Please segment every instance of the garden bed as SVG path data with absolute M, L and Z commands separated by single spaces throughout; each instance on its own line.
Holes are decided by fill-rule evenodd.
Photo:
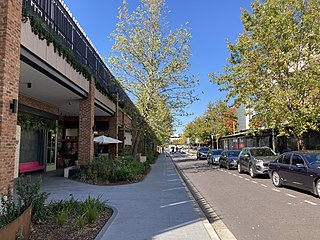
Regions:
M 68 219 L 65 224 L 61 227 L 57 225 L 55 221 L 52 219 L 36 225 L 33 225 L 30 238 L 28 239 L 35 240 L 44 240 L 42 239 L 51 240 L 57 240 L 55 239 L 64 240 L 76 240 L 74 239 L 89 240 L 94 239 L 112 215 L 112 209 L 108 209 L 95 221 L 97 222 L 87 224 L 83 229 L 79 230 L 75 229 L 76 223 L 76 219 L 74 218 Z

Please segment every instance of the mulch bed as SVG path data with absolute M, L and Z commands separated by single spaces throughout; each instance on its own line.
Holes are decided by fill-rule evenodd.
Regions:
M 65 224 L 61 227 L 57 226 L 54 219 L 32 226 L 32 231 L 29 239 L 34 240 L 58 240 L 56 239 L 63 240 L 93 240 L 101 230 L 106 223 L 112 215 L 112 209 L 107 209 L 104 213 L 100 215 L 100 216 L 95 223 L 86 224 L 84 228 L 80 230 L 75 229 L 77 219 L 72 218 L 67 220 Z

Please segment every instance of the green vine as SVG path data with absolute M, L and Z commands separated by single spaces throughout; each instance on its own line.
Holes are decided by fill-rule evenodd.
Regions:
M 40 40 L 46 40 L 48 47 L 51 43 L 54 48 L 54 52 L 56 52 L 72 66 L 79 74 L 83 75 L 83 77 L 89 81 L 91 81 L 93 75 L 92 75 L 87 67 L 82 64 L 78 62 L 72 50 L 63 44 L 60 38 L 50 31 L 47 26 L 43 21 L 43 20 L 36 16 L 28 12 L 24 5 L 22 13 L 22 21 L 25 23 L 29 19 L 32 32 L 37 35 Z M 109 98 L 112 102 L 116 103 L 116 98 L 105 88 L 99 83 L 95 76 L 95 85 L 97 90 L 101 93 Z M 118 104 L 124 109 L 127 109 L 123 101 Z M 116 80 L 111 78 L 114 82 Z
M 49 130 L 56 130 L 57 126 L 58 126 L 56 120 L 49 119 L 42 117 L 34 115 L 23 113 L 22 113 L 18 115 L 18 125 L 20 125 L 22 129 L 28 130 L 32 129 L 33 130 L 38 130 L 42 129 Z

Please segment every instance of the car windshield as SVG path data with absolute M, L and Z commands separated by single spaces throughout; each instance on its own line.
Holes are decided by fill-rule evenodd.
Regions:
M 200 148 L 200 150 L 198 151 L 204 152 L 208 152 L 209 150 L 209 148 Z
M 305 156 L 307 160 L 312 166 L 316 166 L 319 167 L 320 165 L 320 153 L 316 153 L 318 154 L 306 154 Z
M 240 150 L 238 151 L 229 151 L 228 153 L 229 157 L 238 157 L 239 153 L 240 155 Z
M 212 155 L 221 155 L 221 154 L 223 150 L 213 150 L 212 153 Z
M 252 155 L 255 156 L 275 156 L 276 154 L 269 148 L 255 148 L 257 149 L 252 149 L 250 150 Z

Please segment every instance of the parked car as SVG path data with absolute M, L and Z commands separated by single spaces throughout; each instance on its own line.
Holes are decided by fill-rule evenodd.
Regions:
M 300 152 L 286 152 L 282 154 L 274 161 L 270 162 L 269 167 L 269 175 L 273 183 L 276 187 L 280 187 L 282 185 L 286 185 L 309 191 L 320 197 L 320 151 L 302 151 Z
M 249 172 L 249 173 L 252 178 L 258 175 L 264 175 L 268 174 L 268 168 L 269 162 L 275 159 L 276 158 L 276 154 L 273 150 L 268 147 L 246 147 L 241 150 L 241 151 L 238 158 L 238 172 L 240 173 L 245 172 Z
M 212 150 L 208 152 L 207 158 L 208 164 L 218 165 L 219 163 L 219 159 L 223 150 L 217 149 L 219 150 Z
M 225 167 L 229 170 L 230 169 L 237 169 L 238 159 L 238 157 L 241 151 L 239 150 L 226 150 L 222 152 L 220 157 L 219 160 L 219 167 Z
M 210 149 L 207 147 L 202 147 L 198 149 L 197 154 L 197 159 L 207 159 L 207 155 Z

